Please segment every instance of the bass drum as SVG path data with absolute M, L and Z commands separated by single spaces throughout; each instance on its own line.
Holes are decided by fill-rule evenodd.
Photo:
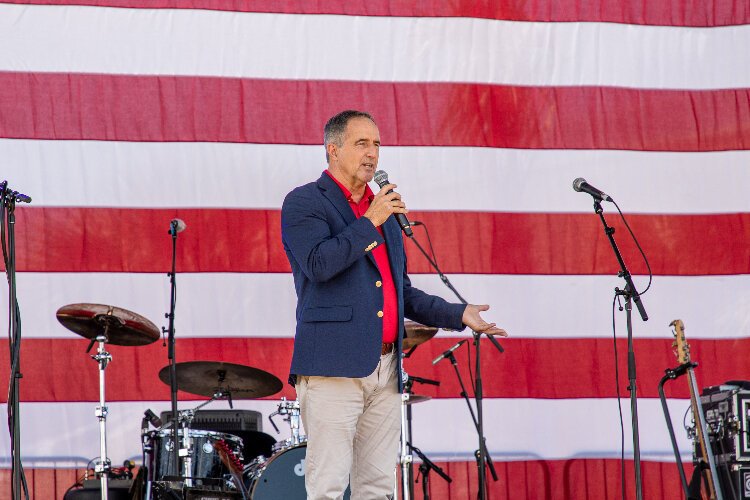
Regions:
M 257 458 L 244 468 L 243 478 L 252 500 L 306 500 L 305 481 L 305 460 L 307 443 L 303 443 L 298 445 L 281 450 L 267 460 L 262 457 Z M 343 498 L 349 500 L 351 494 L 348 487 Z

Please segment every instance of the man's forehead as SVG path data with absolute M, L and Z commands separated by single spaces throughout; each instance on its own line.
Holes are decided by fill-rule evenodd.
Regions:
M 379 141 L 379 130 L 376 124 L 370 119 L 363 117 L 357 117 L 348 121 L 346 131 L 347 137 L 356 136 L 355 139 L 365 138 L 368 139 L 374 136 Z

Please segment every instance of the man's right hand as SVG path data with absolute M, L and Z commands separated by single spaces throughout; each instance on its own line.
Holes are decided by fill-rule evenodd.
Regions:
M 397 187 L 395 184 L 387 184 L 375 195 L 369 209 L 365 212 L 364 217 L 366 217 L 377 227 L 383 224 L 391 214 L 398 213 L 407 214 L 408 212 L 404 203 L 401 199 L 401 195 L 395 192 L 387 193 Z

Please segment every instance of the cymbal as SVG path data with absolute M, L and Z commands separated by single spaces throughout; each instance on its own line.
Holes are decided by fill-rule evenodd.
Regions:
M 406 404 L 415 404 L 427 401 L 433 398 L 431 396 L 414 394 L 409 394 L 409 398 L 406 402 Z
M 218 392 L 229 393 L 233 399 L 253 399 L 272 395 L 280 391 L 283 387 L 282 381 L 272 374 L 260 369 L 238 364 L 214 361 L 189 361 L 176 364 L 177 383 L 178 389 L 192 394 L 211 397 Z M 169 364 L 160 370 L 159 375 L 160 380 L 170 386 Z
M 405 337 L 402 346 L 403 350 L 408 350 L 429 340 L 434 337 L 439 328 L 426 326 L 413 321 L 407 321 L 404 322 L 405 330 Z
M 93 341 L 100 335 L 106 335 L 105 343 L 126 346 L 139 346 L 146 345 L 158 340 L 160 333 L 156 325 L 146 318 L 133 312 L 118 307 L 99 304 L 77 303 L 60 307 L 56 313 L 57 319 L 64 327 L 81 336 Z

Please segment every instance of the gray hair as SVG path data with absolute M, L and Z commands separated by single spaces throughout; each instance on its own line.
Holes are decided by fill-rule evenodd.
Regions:
M 326 149 L 326 163 L 330 161 L 327 149 L 327 145 L 331 143 L 339 147 L 343 146 L 343 138 L 349 121 L 355 118 L 366 118 L 375 123 L 371 115 L 365 112 L 353 110 L 345 110 L 335 115 L 329 119 L 324 128 L 324 146 Z

